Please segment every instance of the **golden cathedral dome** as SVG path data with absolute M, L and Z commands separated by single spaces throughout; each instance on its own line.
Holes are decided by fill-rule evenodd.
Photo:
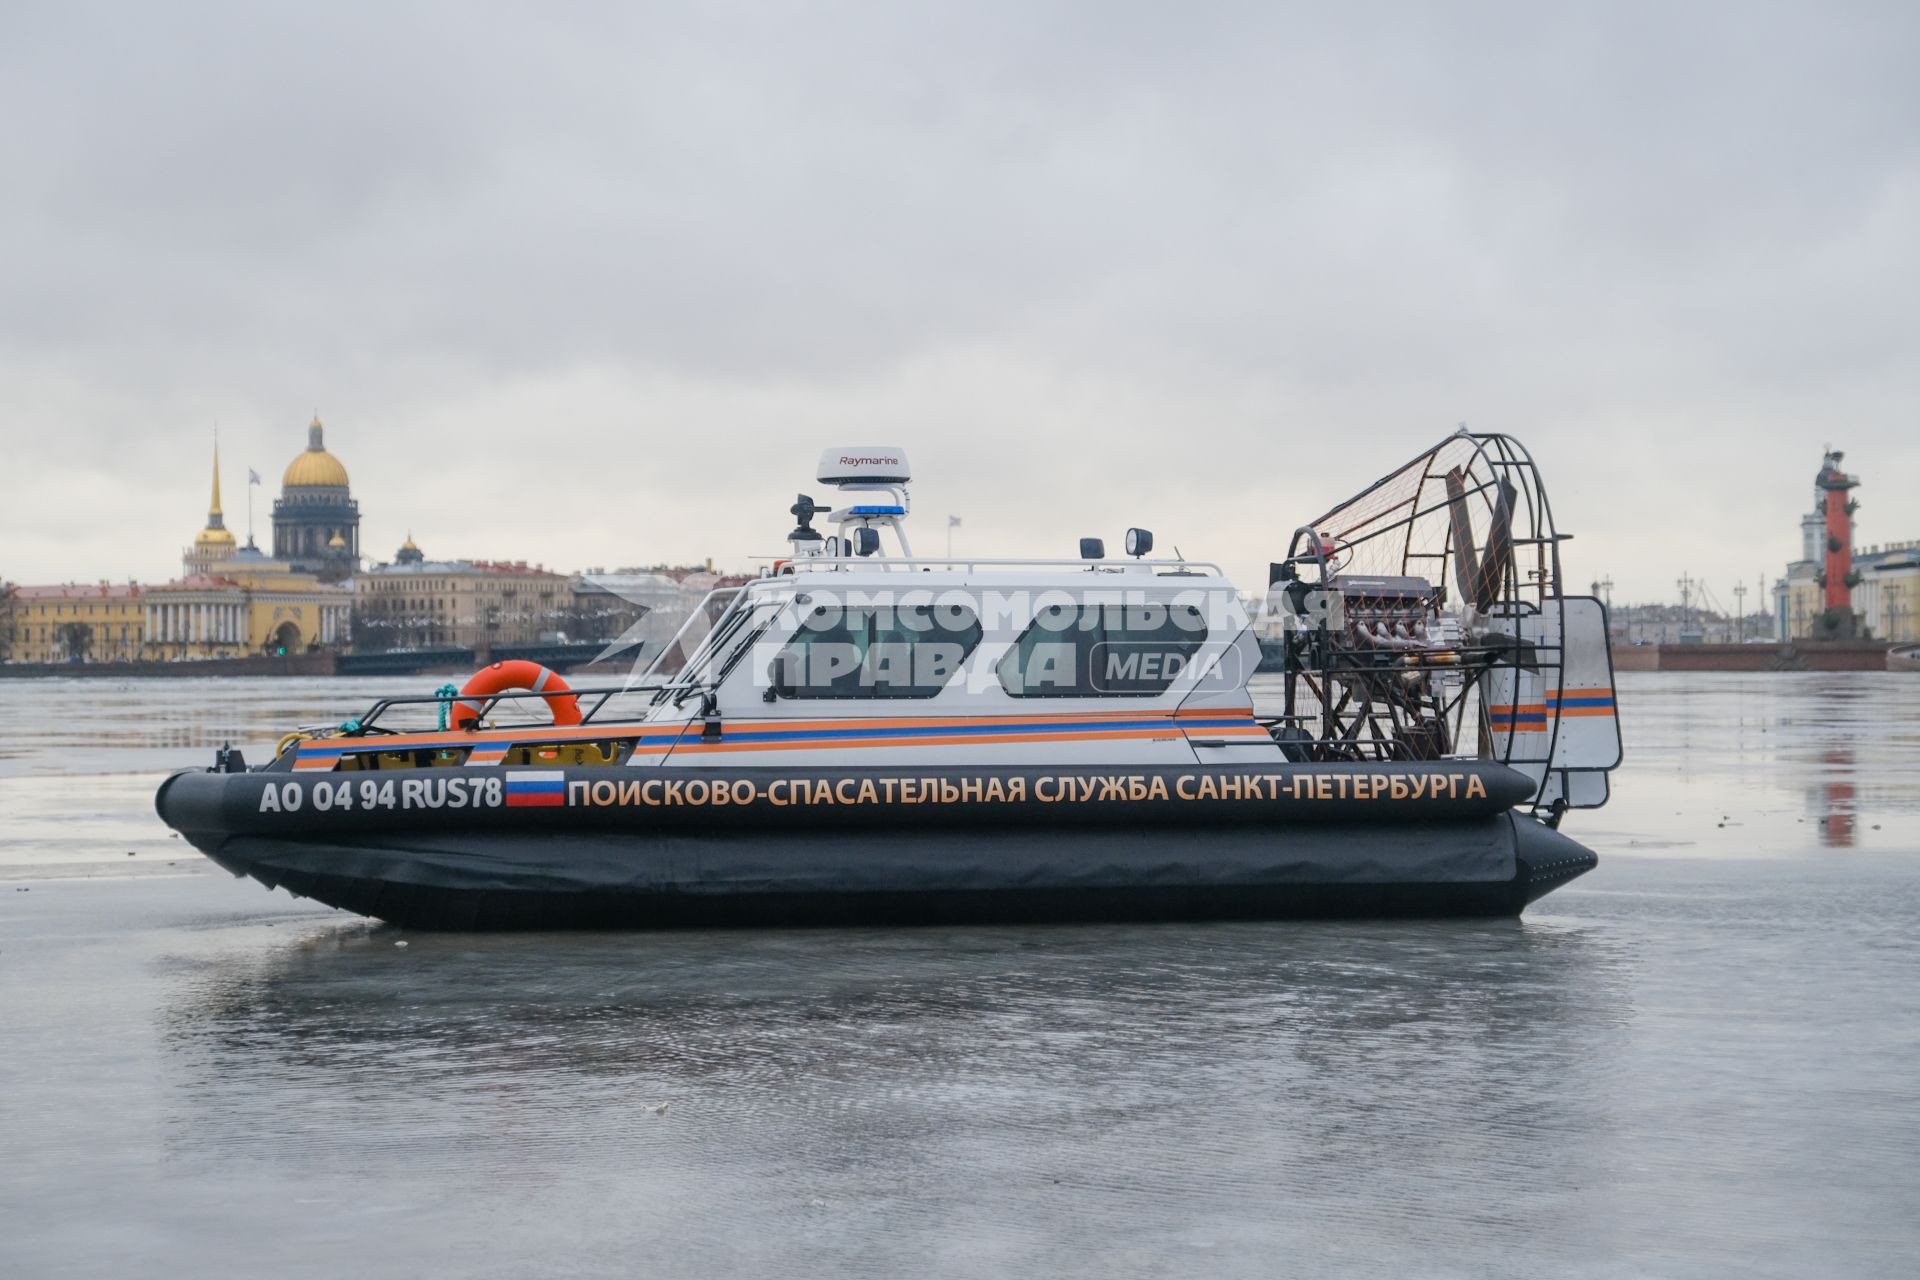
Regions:
M 349 484 L 348 474 L 343 464 L 324 448 L 322 425 L 317 415 L 309 426 L 309 446 L 289 464 L 283 475 L 283 488 L 309 487 L 333 487 L 346 488 Z
M 337 530 L 331 537 L 328 542 L 329 548 L 337 551 L 345 549 L 347 545 L 344 538 Z

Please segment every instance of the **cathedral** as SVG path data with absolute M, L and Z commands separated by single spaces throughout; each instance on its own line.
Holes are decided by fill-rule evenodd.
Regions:
M 139 649 L 127 656 L 161 660 L 242 656 L 247 654 L 290 655 L 318 649 L 344 647 L 348 639 L 352 593 L 347 587 L 323 583 L 318 571 L 265 556 L 250 538 L 242 547 L 224 524 L 218 450 L 216 445 L 207 523 L 183 555 L 183 577 L 158 586 L 133 586 L 130 606 L 142 612 Z M 321 456 L 339 473 L 344 492 L 345 469 L 322 450 Z M 294 465 L 314 455 L 309 450 Z
M 284 472 L 282 494 L 273 504 L 273 558 L 301 571 L 317 574 L 324 582 L 341 582 L 353 576 L 359 565 L 359 511 L 350 491 L 348 474 L 342 463 L 325 449 L 322 424 L 317 415 L 308 428 L 308 447 L 289 464 Z
M 215 446 L 206 524 L 182 554 L 182 576 L 164 584 L 110 583 L 15 586 L 0 582 L 0 661 L 55 663 L 231 658 L 252 655 L 286 656 L 347 647 L 354 593 L 344 582 L 357 571 L 359 516 L 343 465 L 324 449 L 321 425 L 316 418 L 309 429 L 309 446 L 286 469 L 282 496 L 274 503 L 274 558 L 264 555 L 250 536 L 242 546 L 225 523 L 217 442 Z

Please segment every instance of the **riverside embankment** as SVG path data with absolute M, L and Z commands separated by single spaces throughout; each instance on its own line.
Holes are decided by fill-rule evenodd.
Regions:
M 1612 653 L 1616 671 L 1720 672 L 1889 671 L 1890 644 L 1880 642 L 1799 641 L 1787 643 L 1636 645 L 1616 645 Z

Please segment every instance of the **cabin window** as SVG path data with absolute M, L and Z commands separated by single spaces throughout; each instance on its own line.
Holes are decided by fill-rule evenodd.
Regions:
M 980 642 L 983 631 L 976 614 L 964 605 L 935 604 L 889 607 L 820 607 L 807 615 L 796 634 L 775 658 L 771 675 L 774 695 L 785 698 L 838 698 L 855 699 L 932 698 L 944 688 Z
M 1014 697 L 1070 697 L 1151 696 L 1166 691 L 1206 641 L 1207 629 L 1202 612 L 1191 604 L 1059 604 L 1042 610 L 997 667 L 1005 692 Z

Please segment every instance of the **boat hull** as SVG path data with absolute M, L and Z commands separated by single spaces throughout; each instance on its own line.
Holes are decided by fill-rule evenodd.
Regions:
M 1440 764 L 1131 771 L 1000 769 L 960 774 L 919 770 L 429 770 L 436 777 L 183 773 L 166 780 L 156 801 L 162 817 L 218 864 L 264 884 L 406 927 L 462 930 L 1370 916 L 1508 915 L 1595 865 L 1594 854 L 1510 807 L 1532 789 L 1522 776 L 1495 764 Z

